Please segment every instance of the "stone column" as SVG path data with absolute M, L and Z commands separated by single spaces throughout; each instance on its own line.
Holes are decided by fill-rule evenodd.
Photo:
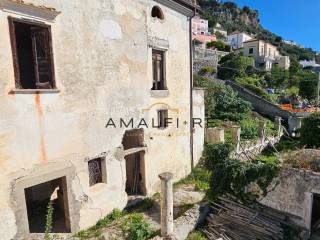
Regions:
M 207 143 L 224 143 L 225 141 L 224 133 L 224 129 L 222 128 L 207 128 L 206 130 L 205 139 Z
M 239 152 L 240 150 L 240 140 L 241 128 L 242 127 L 238 126 L 235 125 L 230 127 L 232 139 L 231 141 L 236 147 L 236 152 Z
M 259 121 L 259 123 L 258 134 L 262 144 L 265 142 L 265 138 L 266 122 L 264 121 Z
M 277 132 L 278 137 L 280 137 L 282 134 L 282 126 L 281 124 L 282 118 L 277 116 L 276 118 L 275 116 L 275 120 L 274 125 Z
M 169 172 L 166 172 L 161 174 L 160 173 L 159 177 L 161 180 L 161 232 L 161 236 L 164 237 L 171 236 L 173 233 L 173 193 L 172 182 L 173 174 Z

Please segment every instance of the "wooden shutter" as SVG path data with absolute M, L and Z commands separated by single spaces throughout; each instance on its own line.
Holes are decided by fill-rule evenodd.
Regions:
M 44 28 L 32 27 L 31 30 L 33 51 L 34 63 L 36 82 L 36 87 L 40 89 L 50 89 L 54 88 L 54 84 L 52 64 L 53 58 L 52 60 L 51 43 L 51 38 L 50 33 L 48 28 Z
M 14 70 L 15 80 L 15 84 L 16 88 L 21 88 L 20 79 L 19 65 L 17 51 L 16 35 L 14 19 L 12 17 L 8 17 L 9 27 L 10 38 L 12 51 L 13 60 Z

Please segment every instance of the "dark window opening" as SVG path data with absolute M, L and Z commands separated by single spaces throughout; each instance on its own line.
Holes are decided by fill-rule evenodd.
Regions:
M 153 83 L 152 90 L 166 90 L 165 75 L 165 65 L 164 52 L 162 51 L 152 49 L 152 59 L 153 79 Z
M 162 11 L 160 7 L 156 6 L 155 6 L 152 8 L 151 15 L 153 18 L 157 18 L 163 20 L 164 18 L 163 12 Z
M 254 50 L 253 48 L 249 48 L 249 54 L 253 54 Z
M 14 66 L 15 72 L 16 88 L 25 89 L 51 89 L 55 88 L 54 79 L 53 57 L 52 54 L 51 33 L 50 26 L 30 23 L 26 21 L 18 20 L 13 18 L 9 18 L 9 23 Z
M 312 212 L 311 227 L 312 232 L 316 232 L 320 234 L 320 195 L 316 194 L 313 194 L 312 208 Z
M 47 208 L 51 197 L 53 208 L 53 212 L 52 233 L 70 233 L 71 231 L 70 226 L 68 201 L 67 188 L 66 177 L 62 177 L 54 180 L 30 187 L 24 190 L 26 203 L 29 228 L 30 233 L 44 233 L 45 231 L 46 218 L 47 212 Z
M 131 154 L 125 156 L 126 164 L 126 191 L 128 195 L 145 195 L 146 193 L 145 180 L 144 151 L 141 151 Z M 122 142 L 123 146 L 125 150 L 139 147 L 143 146 L 144 138 L 143 129 L 132 129 L 134 130 L 129 130 L 125 132 Z
M 167 128 L 168 126 L 168 110 L 158 110 L 158 127 L 162 129 Z
M 106 183 L 105 163 L 105 162 L 104 158 L 97 158 L 89 161 L 88 161 L 89 179 L 89 185 L 92 186 L 99 183 Z

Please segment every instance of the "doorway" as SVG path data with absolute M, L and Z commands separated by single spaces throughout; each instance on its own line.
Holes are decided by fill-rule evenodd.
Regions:
M 313 196 L 312 201 L 312 205 L 311 222 L 311 239 L 320 239 L 320 195 L 318 194 L 313 193 L 312 196 Z
M 70 224 L 67 190 L 66 177 L 62 177 L 47 182 L 32 186 L 24 189 L 28 220 L 29 228 L 30 233 L 45 233 L 46 218 L 48 205 L 51 198 L 53 205 L 53 210 L 52 233 L 71 233 Z M 53 195 L 56 197 L 52 197 Z
M 139 148 L 136 152 L 129 154 L 125 156 L 126 166 L 126 191 L 128 195 L 146 195 L 145 179 L 144 151 L 139 151 Z M 124 150 L 127 150 L 135 148 L 143 147 L 144 141 L 143 129 L 135 129 L 131 130 L 127 130 L 124 135 L 122 143 Z

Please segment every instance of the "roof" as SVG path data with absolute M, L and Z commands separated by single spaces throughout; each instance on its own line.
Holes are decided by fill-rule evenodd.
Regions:
M 260 41 L 265 42 L 262 40 L 256 39 L 252 39 L 244 42 L 243 43 L 255 42 Z
M 176 2 L 188 8 L 193 10 L 198 9 L 196 10 L 201 10 L 201 9 L 196 0 L 173 0 Z
M 231 36 L 229 35 L 242 34 L 240 33 L 245 34 L 249 36 L 250 36 L 252 35 L 248 33 L 243 31 L 241 31 L 237 30 L 227 35 Z

